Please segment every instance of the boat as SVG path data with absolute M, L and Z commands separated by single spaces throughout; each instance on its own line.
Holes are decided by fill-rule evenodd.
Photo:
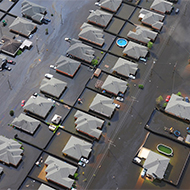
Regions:
M 162 144 L 158 144 L 157 146 L 157 150 L 161 153 L 167 156 L 173 156 L 173 149 L 170 147 L 166 145 Z

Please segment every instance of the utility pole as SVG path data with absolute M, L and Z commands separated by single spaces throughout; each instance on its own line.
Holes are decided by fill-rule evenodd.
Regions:
M 151 71 L 150 76 L 152 76 L 152 74 L 153 68 L 156 62 L 156 59 L 153 59 L 153 63 L 151 67 Z
M 37 53 L 39 54 L 38 41 L 38 37 L 36 37 L 36 45 Z
M 8 79 L 7 80 L 9 87 L 10 90 L 12 90 L 12 88 L 9 80 L 9 76 L 8 74 Z

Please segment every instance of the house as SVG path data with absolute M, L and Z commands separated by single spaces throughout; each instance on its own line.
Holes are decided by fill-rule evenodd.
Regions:
M 139 12 L 139 18 L 143 24 L 147 25 L 153 28 L 154 29 L 158 30 L 160 31 L 163 26 L 163 22 L 162 22 L 165 17 L 164 15 L 158 14 L 142 8 Z
M 91 63 L 94 57 L 94 54 L 95 52 L 92 47 L 84 44 L 81 41 L 77 40 L 72 40 L 71 42 L 71 46 L 69 48 L 66 52 L 67 55 L 70 55 L 74 57 L 89 63 Z
M 37 96 L 36 98 L 30 97 L 29 99 L 23 107 L 25 112 L 28 112 L 35 115 L 45 119 L 48 114 L 52 108 L 54 104 L 52 101 L 45 98 L 41 96 Z
M 28 21 L 25 19 L 18 17 L 17 17 L 9 27 L 9 30 L 15 33 L 19 34 L 28 38 L 32 33 L 34 33 L 35 30 L 36 32 L 37 26 L 37 25 Z
M 67 86 L 67 83 L 55 78 L 51 78 L 51 79 L 44 78 L 41 83 L 40 87 L 40 91 L 46 94 L 50 95 L 54 97 L 59 98 Z
M 21 160 L 22 159 L 22 155 L 23 151 L 21 148 L 23 146 L 18 142 L 12 139 L 9 139 L 3 136 L 0 136 L 0 161 L 9 165 L 17 166 Z
M 78 36 L 80 39 L 85 40 L 91 43 L 96 44 L 96 45 L 101 46 L 103 45 L 105 40 L 104 41 L 103 35 L 104 37 L 103 32 L 103 30 L 99 29 L 98 29 L 95 27 L 89 24 L 85 23 L 82 23 L 84 24 L 80 27 L 81 29 L 81 31 L 78 35 Z
M 164 177 L 164 175 L 166 171 L 170 161 L 170 158 L 166 157 L 167 156 L 163 156 L 160 154 L 156 153 L 152 151 L 149 151 L 148 155 L 144 163 L 143 168 L 147 169 L 146 174 L 149 178 L 162 180 Z
M 0 71 L 2 71 L 3 70 L 5 66 L 7 61 L 7 57 L 3 55 L 0 54 Z
M 20 47 L 22 43 L 18 41 L 4 36 L 3 38 L 2 36 L 1 42 L 2 40 L 3 44 L 0 49 L 1 51 L 1 52 L 5 53 L 14 57 L 20 48 Z
M 122 93 L 124 94 L 127 88 L 127 86 L 128 82 L 122 80 L 115 77 L 109 75 L 104 82 L 101 88 L 107 92 L 115 95 L 116 97 L 120 91 Z
M 37 120 L 22 113 L 18 116 L 20 117 L 17 117 L 13 120 L 11 124 L 12 126 L 27 132 L 27 133 L 34 134 L 35 130 L 36 131 L 40 124 L 40 121 Z
M 38 190 L 55 190 L 55 189 L 48 186 L 42 183 L 39 187 Z
M 22 4 L 21 11 L 23 16 L 27 18 L 29 18 L 35 22 L 40 23 L 41 23 L 42 19 L 43 21 L 44 16 L 46 13 L 46 8 L 42 6 L 36 4 L 28 1 L 23 1 Z
M 111 20 L 112 18 L 112 14 L 108 13 L 104 11 L 99 10 L 97 9 L 96 11 L 92 11 L 88 17 L 87 20 L 89 23 L 93 23 L 94 24 L 102 27 L 106 27 Z
M 122 2 L 122 0 L 103 0 L 100 2 L 100 6 L 101 8 L 112 12 L 116 12 L 120 6 Z
M 74 76 L 80 67 L 81 65 L 81 63 L 72 59 L 66 57 L 62 55 L 61 55 L 58 60 L 57 60 L 55 64 L 56 66 L 56 71 L 60 73 L 64 74 L 71 77 L 75 77 Z
M 190 103 L 185 101 L 184 102 L 184 98 L 175 94 L 172 94 L 170 99 L 165 109 L 165 112 L 167 112 L 182 119 L 184 119 L 190 121 Z
M 138 26 L 135 29 L 135 31 L 129 31 L 129 33 L 127 35 L 128 38 L 132 39 L 141 43 L 148 44 L 148 42 L 153 41 L 156 39 L 158 33 L 148 29 L 144 27 Z
M 79 161 L 82 158 L 80 157 L 88 158 L 90 153 L 91 153 L 92 149 L 92 144 L 88 142 L 78 138 L 74 136 L 71 136 L 64 148 L 63 147 L 62 153 L 66 156 L 68 156 Z
M 77 111 L 74 116 L 75 120 L 76 130 L 89 136 L 93 138 L 99 139 L 102 133 L 101 129 L 104 122 L 105 121 L 98 118 L 85 113 L 81 111 L 77 110 Z
M 32 41 L 25 39 L 20 47 L 21 50 L 26 49 L 24 48 L 30 49 L 32 46 Z
M 128 56 L 133 58 L 137 60 L 142 57 L 144 57 L 145 58 L 148 53 L 148 49 L 147 47 L 136 43 L 131 41 L 129 41 L 129 42 L 123 51 L 123 54 L 124 56 Z
M 110 118 L 115 110 L 115 105 L 113 103 L 113 99 L 109 98 L 99 94 L 97 94 L 93 100 L 90 106 L 89 107 L 90 110 L 96 112 L 109 118 Z
M 169 2 L 165 0 L 154 0 L 150 7 L 150 10 L 153 10 L 159 13 L 163 13 L 162 14 L 166 13 L 170 13 L 173 7 L 173 3 Z
M 135 75 L 138 69 L 138 64 L 132 62 L 124 59 L 123 58 L 119 58 L 112 69 L 110 70 L 114 71 L 112 72 L 126 77 L 129 77 L 130 73 L 132 75 Z
M 55 183 L 69 189 L 71 188 L 75 180 L 72 178 L 70 177 L 74 176 L 75 172 L 77 171 L 77 167 L 73 166 L 72 165 L 62 161 L 58 159 L 51 156 L 48 156 L 44 163 L 48 167 L 45 169 L 46 175 L 47 176 L 45 176 L 47 180 Z

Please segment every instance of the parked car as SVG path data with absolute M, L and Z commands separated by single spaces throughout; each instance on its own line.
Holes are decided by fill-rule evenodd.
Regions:
M 50 98 L 48 98 L 48 100 L 53 102 L 54 104 L 55 102 L 55 100 L 53 100 Z
M 16 63 L 16 62 L 11 60 L 7 60 L 7 63 L 15 65 Z
M 86 165 L 86 164 L 80 161 L 78 163 L 79 166 L 85 167 Z
M 120 105 L 115 103 L 113 103 L 118 110 L 120 107 Z
M 118 96 L 124 98 L 124 94 L 120 92 L 119 91 Z
M 171 97 L 169 94 L 168 96 L 167 96 L 165 101 L 168 102 L 169 102 L 169 101 Z
M 147 171 L 144 167 L 141 173 L 141 177 L 144 178 L 146 174 L 146 170 Z
M 41 21 L 41 23 L 46 24 L 50 23 L 45 19 L 43 18 Z
M 141 161 L 142 160 L 138 157 L 135 157 L 134 160 L 135 162 L 140 163 Z
M 10 66 L 5 65 L 4 68 L 9 71 L 13 70 L 11 69 L 13 68 L 8 67 Z
M 185 97 L 185 101 L 188 102 L 189 102 L 189 98 L 187 97 Z
M 45 73 L 45 77 L 48 79 L 50 79 L 54 76 L 53 75 L 48 73 L 46 75 Z
M 81 162 L 85 162 L 83 163 L 88 164 L 89 162 L 89 160 L 85 158 L 81 158 Z
M 22 108 L 25 104 L 25 100 L 22 100 L 21 102 L 21 106 Z
M 135 78 L 135 76 L 130 74 L 129 77 L 130 78 L 134 80 Z
M 55 69 L 56 69 L 56 66 L 52 65 L 50 65 L 50 68 Z
M 148 61 L 144 58 L 140 58 L 141 61 L 145 62 Z
M 116 96 L 116 100 L 120 101 L 121 102 L 125 101 L 124 100 L 124 98 L 118 96 L 117 98 Z
M 179 13 L 179 9 L 178 7 L 175 11 L 176 15 L 177 14 Z

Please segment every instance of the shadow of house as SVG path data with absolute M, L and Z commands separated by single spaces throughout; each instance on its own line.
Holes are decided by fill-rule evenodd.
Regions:
M 22 18 L 18 17 L 17 17 L 9 27 L 9 29 L 10 31 L 28 38 L 29 36 L 37 30 L 37 25 L 26 20 Z
M 2 40 L 3 44 L 0 49 L 1 51 L 2 52 L 6 54 L 10 55 L 14 57 L 16 56 L 16 54 L 20 48 L 20 47 L 22 43 L 16 40 L 6 37 L 2 37 L 1 42 Z
M 5 66 L 7 61 L 7 57 L 3 55 L 0 55 L 0 71 L 2 71 L 3 70 Z

